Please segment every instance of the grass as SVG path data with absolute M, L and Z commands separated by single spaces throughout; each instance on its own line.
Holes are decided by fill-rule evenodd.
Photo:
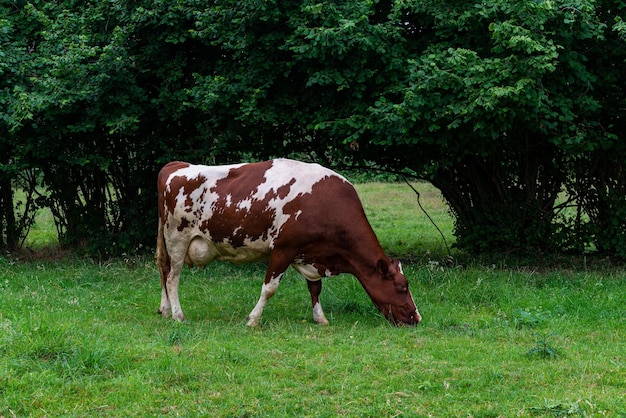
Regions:
M 462 267 L 441 259 L 446 253 L 437 231 L 418 213 L 414 194 L 404 185 L 367 184 L 358 186 L 372 223 L 384 246 L 405 260 L 404 269 L 425 322 L 414 328 L 392 328 L 378 313 L 356 280 L 347 275 L 325 281 L 322 301 L 331 326 L 313 325 L 305 282 L 291 270 L 276 295 L 267 305 L 260 327 L 248 329 L 244 320 L 259 296 L 264 266 L 215 263 L 205 269 L 185 269 L 181 285 L 181 300 L 187 319 L 182 325 L 156 315 L 160 297 L 158 274 L 150 257 L 132 257 L 101 263 L 70 257 L 60 261 L 30 257 L 29 262 L 0 257 L 0 416 L 176 416 L 263 417 L 284 416 L 539 417 L 626 416 L 626 273 L 620 269 L 534 271 L 528 268 L 470 265 Z M 451 222 L 435 192 L 420 184 L 423 204 L 450 240 Z
M 424 209 L 424 213 L 418 204 L 418 196 L 407 186 L 403 184 L 373 183 L 357 184 L 359 195 L 364 196 L 363 204 L 372 225 L 378 235 L 382 245 L 389 252 L 404 259 L 408 259 L 422 263 L 435 260 L 443 260 L 448 256 L 447 247 L 451 247 L 454 241 L 452 236 L 453 228 L 452 218 L 445 208 L 442 197 L 436 189 L 425 183 L 416 183 L 412 184 L 419 194 L 419 202 Z M 439 231 L 443 232 L 443 238 Z

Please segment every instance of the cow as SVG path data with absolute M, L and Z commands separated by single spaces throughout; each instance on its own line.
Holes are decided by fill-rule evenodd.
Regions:
M 259 300 L 248 316 L 247 326 L 258 325 L 266 302 L 275 294 L 286 269 L 291 265 L 306 278 L 312 302 L 313 320 L 319 324 L 328 324 L 320 303 L 321 279 L 348 272 L 357 278 L 379 311 L 395 325 L 417 325 L 421 320 L 399 261 L 387 258 L 369 222 L 354 187 L 342 176 L 320 165 L 285 159 L 275 159 L 270 161 L 217 166 L 193 165 L 187 162 L 173 161 L 164 166 L 158 174 L 158 212 L 159 218 L 156 257 L 162 288 L 159 313 L 183 322 L 184 316 L 179 301 L 178 288 L 182 265 L 203 266 L 215 259 L 237 263 L 267 261 L 268 265 Z

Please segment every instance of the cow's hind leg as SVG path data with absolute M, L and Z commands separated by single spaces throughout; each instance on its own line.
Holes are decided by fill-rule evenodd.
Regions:
M 309 290 L 311 296 L 313 311 L 313 317 L 315 323 L 322 325 L 326 325 L 330 323 L 326 318 L 323 311 L 320 303 L 319 298 L 322 288 L 322 279 L 312 280 L 307 279 L 308 290 Z
M 170 316 L 171 312 L 171 305 L 168 296 L 166 286 L 167 280 L 169 275 L 171 271 L 171 267 L 169 263 L 169 258 L 166 263 L 160 260 L 157 262 L 159 268 L 161 279 L 161 285 L 162 289 L 160 307 L 159 305 L 158 313 L 165 317 Z
M 283 258 L 271 255 L 260 297 L 256 305 L 249 315 L 247 325 L 251 327 L 258 325 L 267 301 L 275 294 L 279 286 L 281 280 L 286 269 L 289 265 L 289 262 L 284 262 Z
M 322 277 L 319 273 L 318 269 L 312 264 L 307 264 L 297 263 L 292 266 L 306 278 L 309 292 L 311 297 L 313 313 L 313 321 L 321 325 L 326 325 L 330 322 L 326 318 L 322 309 L 319 298 L 322 288 Z
M 158 313 L 165 317 L 169 317 L 171 313 L 171 307 L 165 286 L 162 286 L 161 300 L 160 305 L 158 311 Z
M 167 277 L 171 271 L 171 260 L 165 247 L 163 222 L 159 220 L 158 228 L 157 247 L 155 255 L 156 261 L 160 276 L 160 281 L 162 289 L 161 297 L 161 301 L 158 312 L 165 317 L 169 316 L 171 312 L 171 307 L 167 293 L 166 288 Z
M 166 288 L 162 288 L 162 300 L 160 309 L 163 316 L 169 316 L 170 310 L 173 319 L 181 322 L 184 321 L 184 315 L 179 300 L 178 291 L 178 287 L 183 264 L 183 262 L 173 262 L 165 284 Z

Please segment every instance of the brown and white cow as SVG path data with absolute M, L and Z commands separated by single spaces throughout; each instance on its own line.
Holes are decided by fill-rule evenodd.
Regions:
M 306 277 L 312 301 L 314 322 L 328 324 L 319 301 L 322 286 L 321 278 L 349 272 L 358 279 L 381 313 L 396 325 L 419 323 L 421 319 L 398 261 L 387 259 L 367 219 L 355 189 L 345 178 L 319 165 L 284 159 L 263 162 L 222 166 L 191 165 L 185 162 L 172 162 L 163 167 L 158 176 L 158 201 L 159 221 L 156 257 L 161 276 L 162 294 L 159 312 L 180 321 L 184 319 L 178 296 L 178 285 L 183 264 L 204 265 L 216 259 L 240 263 L 268 260 L 268 266 L 259 301 L 249 315 L 248 327 L 257 325 L 267 301 L 276 291 L 285 271 L 290 265 Z

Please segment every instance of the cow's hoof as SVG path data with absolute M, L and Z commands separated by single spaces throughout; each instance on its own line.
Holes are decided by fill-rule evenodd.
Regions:
M 246 325 L 249 327 L 255 327 L 258 325 L 259 321 L 259 318 L 249 317 L 249 319 Z
M 158 311 L 156 312 L 164 317 L 169 317 L 171 314 L 171 310 L 172 309 L 168 308 L 159 307 Z
M 315 323 L 321 325 L 328 325 L 329 323 L 325 316 L 321 306 L 318 301 L 313 307 L 312 315 Z
M 183 322 L 185 318 L 182 312 L 177 312 L 179 313 L 173 313 L 172 316 L 173 319 L 179 322 Z

